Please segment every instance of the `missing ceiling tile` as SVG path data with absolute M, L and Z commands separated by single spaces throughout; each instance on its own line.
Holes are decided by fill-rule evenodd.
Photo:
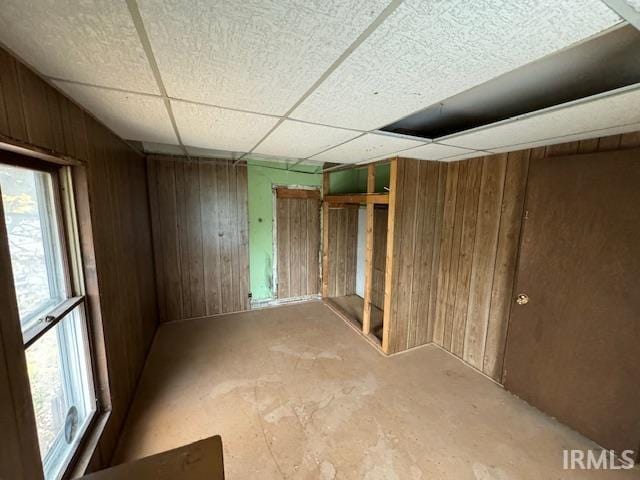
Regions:
M 439 138 L 542 109 L 596 95 L 640 82 L 640 32 L 631 26 L 625 26 L 529 64 L 411 115 L 381 129 L 385 131 L 425 138 Z

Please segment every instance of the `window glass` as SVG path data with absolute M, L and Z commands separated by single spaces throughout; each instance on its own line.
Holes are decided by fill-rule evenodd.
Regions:
M 14 282 L 23 332 L 38 322 L 43 312 L 59 303 L 66 297 L 65 292 L 61 258 L 61 249 L 54 207 L 51 175 L 47 173 L 4 165 L 0 165 L 0 184 L 6 225 L 9 241 Z
M 43 469 L 46 480 L 57 480 L 61 478 L 92 419 L 96 406 L 83 297 L 72 297 L 68 284 L 66 257 L 62 253 L 64 231 L 56 224 L 59 217 L 58 205 L 55 201 L 58 187 L 53 174 L 0 164 L 0 187 L 11 260 L 15 292 L 26 351 L 27 365 Z M 70 244 L 70 249 L 78 249 L 77 245 Z
M 92 397 L 93 388 L 91 376 L 88 368 L 89 362 L 82 309 L 80 305 L 48 331 L 26 350 L 26 355 L 41 456 L 47 480 L 56 478 L 68 459 L 75 449 L 95 409 L 95 403 Z

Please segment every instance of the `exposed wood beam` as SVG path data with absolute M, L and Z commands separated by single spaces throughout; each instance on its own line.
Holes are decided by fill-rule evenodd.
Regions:
M 382 348 L 385 353 L 390 354 L 390 336 L 393 332 L 391 330 L 391 303 L 393 292 L 392 286 L 393 282 L 394 235 L 395 213 L 397 186 L 397 172 L 398 160 L 396 159 L 391 162 L 390 171 L 390 179 L 389 186 L 390 190 L 389 197 L 387 239 L 387 246 L 385 270 L 385 286 L 384 297 L 383 320 L 383 327 Z
M 371 330 L 371 306 L 373 269 L 374 217 L 374 211 L 375 205 L 372 203 L 367 203 L 366 208 L 366 228 L 365 251 L 365 268 L 364 291 L 364 299 L 362 329 L 365 335 L 369 334 Z M 368 167 L 367 186 L 367 194 L 371 195 L 375 193 L 375 165 L 371 163 Z
M 367 193 L 365 194 L 351 194 L 329 195 L 324 198 L 325 202 L 331 204 L 389 204 L 389 194 L 383 193 L 373 193 L 371 194 Z

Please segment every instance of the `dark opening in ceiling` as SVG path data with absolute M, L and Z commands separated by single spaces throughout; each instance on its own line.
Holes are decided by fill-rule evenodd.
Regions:
M 432 139 L 500 121 L 519 115 L 598 94 L 640 82 L 640 32 L 631 26 L 625 26 L 522 67 L 411 115 L 382 129 L 384 131 Z

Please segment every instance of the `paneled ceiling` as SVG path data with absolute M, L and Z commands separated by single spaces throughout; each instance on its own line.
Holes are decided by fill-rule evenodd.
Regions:
M 635 24 L 638 0 L 479 0 L 472 2 L 464 0 L 40 0 L 3 0 L 0 16 L 0 42 L 125 139 L 141 142 L 146 151 L 239 159 L 276 159 L 291 162 L 363 163 L 399 153 L 406 157 L 448 161 L 500 150 L 588 137 L 600 132 L 629 131 L 640 126 L 640 85 L 633 86 L 438 139 L 409 138 L 377 131 L 384 126 L 521 67 L 627 23 Z

